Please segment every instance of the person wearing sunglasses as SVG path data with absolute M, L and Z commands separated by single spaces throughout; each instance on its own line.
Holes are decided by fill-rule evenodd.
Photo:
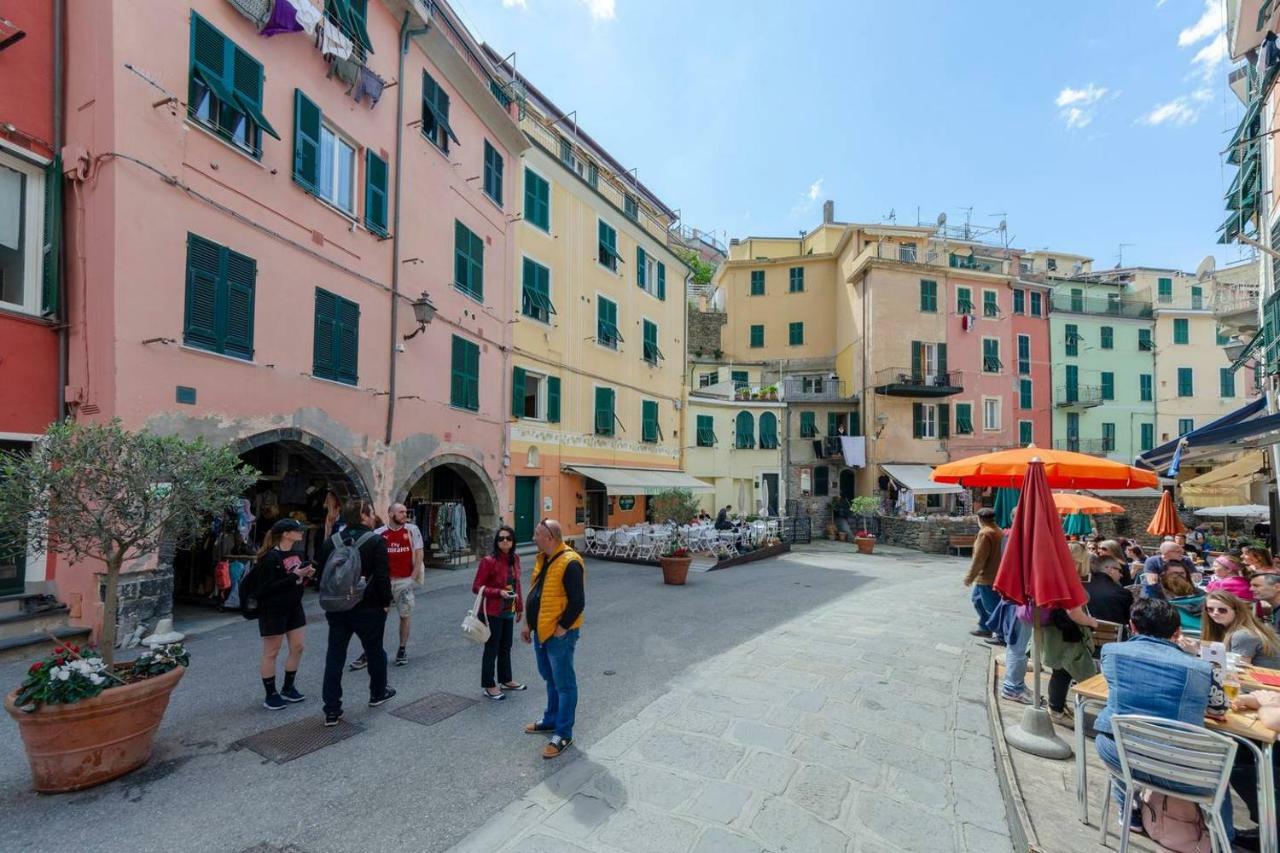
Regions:
M 1227 651 L 1240 655 L 1241 663 L 1274 669 L 1280 668 L 1280 639 L 1270 626 L 1255 616 L 1251 605 L 1230 592 L 1216 590 L 1208 593 L 1205 600 L 1201 636 L 1202 642 L 1221 642 L 1225 644 Z
M 524 691 L 527 685 L 513 681 L 511 659 L 515 623 L 523 616 L 520 561 L 515 549 L 515 533 L 512 527 L 503 524 L 496 532 L 491 554 L 481 559 L 473 584 L 473 593 L 483 594 L 485 611 L 490 628 L 490 635 L 484 646 L 482 661 L 482 687 L 485 696 L 491 700 L 500 701 L 506 699 L 506 691 Z

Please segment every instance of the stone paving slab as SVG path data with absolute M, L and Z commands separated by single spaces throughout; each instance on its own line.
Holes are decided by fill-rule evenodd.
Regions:
M 542 849 L 637 853 L 708 853 L 933 851 L 963 853 L 1003 853 L 1012 849 L 985 710 L 987 647 L 968 640 L 973 614 L 960 581 L 968 561 L 889 549 L 889 553 L 865 558 L 815 542 L 778 560 L 780 575 L 789 560 L 867 575 L 873 582 L 695 666 L 670 681 L 670 690 L 596 743 L 576 743 L 571 762 L 453 848 L 460 853 L 521 853 Z

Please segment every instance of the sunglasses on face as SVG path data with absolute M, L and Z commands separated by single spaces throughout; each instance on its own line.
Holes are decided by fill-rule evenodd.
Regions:
M 496 538 L 498 542 L 509 541 L 513 541 L 511 536 L 506 535 L 500 535 Z

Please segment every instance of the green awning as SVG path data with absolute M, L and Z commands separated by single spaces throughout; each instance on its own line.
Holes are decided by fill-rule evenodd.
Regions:
M 225 103 L 235 108 L 240 108 L 231 90 L 227 88 L 220 77 L 210 72 L 200 65 L 195 64 L 191 67 L 193 72 L 219 102 Z M 196 105 L 192 104 L 190 108 L 194 111 Z
M 625 343 L 625 339 L 621 335 L 619 328 L 613 323 L 607 320 L 599 320 L 600 331 L 605 332 L 604 337 L 619 343 Z
M 601 241 L 599 244 L 599 250 L 612 259 L 617 263 L 624 263 L 624 260 L 614 247 L 607 244 Z
M 549 315 L 557 313 L 551 301 L 547 295 L 531 287 L 523 287 L 523 296 L 536 308 L 541 311 L 545 312 Z
M 1233 212 L 1218 230 L 1222 233 L 1218 241 L 1221 244 L 1228 244 L 1234 241 L 1235 237 L 1240 234 L 1242 226 L 1242 218 L 1240 212 Z
M 1249 103 L 1245 114 L 1228 144 L 1233 146 L 1245 139 L 1251 139 L 1257 135 L 1249 130 L 1250 126 L 1258 120 L 1262 104 L 1261 98 L 1255 98 Z
M 450 139 L 457 145 L 461 144 L 445 117 L 430 100 L 424 98 L 423 102 L 431 114 L 437 126 L 442 128 Z
M 265 132 L 278 140 L 282 139 L 263 114 L 260 105 L 236 92 L 235 97 L 235 104 L 256 124 Z
M 1248 342 L 1240 354 L 1234 361 L 1230 369 L 1233 373 L 1243 366 L 1252 356 L 1254 352 L 1263 344 L 1264 340 L 1263 330 L 1259 329 Z

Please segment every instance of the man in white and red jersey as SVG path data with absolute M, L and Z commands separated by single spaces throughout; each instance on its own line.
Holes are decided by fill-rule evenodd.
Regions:
M 392 594 L 399 617 L 399 647 L 394 661 L 397 666 L 407 665 L 406 648 L 410 633 L 411 617 L 415 600 L 415 588 L 422 585 L 424 578 L 424 541 L 420 529 L 414 524 L 408 522 L 407 508 L 402 502 L 390 505 L 388 512 L 388 523 L 374 531 L 382 537 L 387 546 Z M 367 664 L 363 655 L 351 665 L 351 669 L 359 669 Z

